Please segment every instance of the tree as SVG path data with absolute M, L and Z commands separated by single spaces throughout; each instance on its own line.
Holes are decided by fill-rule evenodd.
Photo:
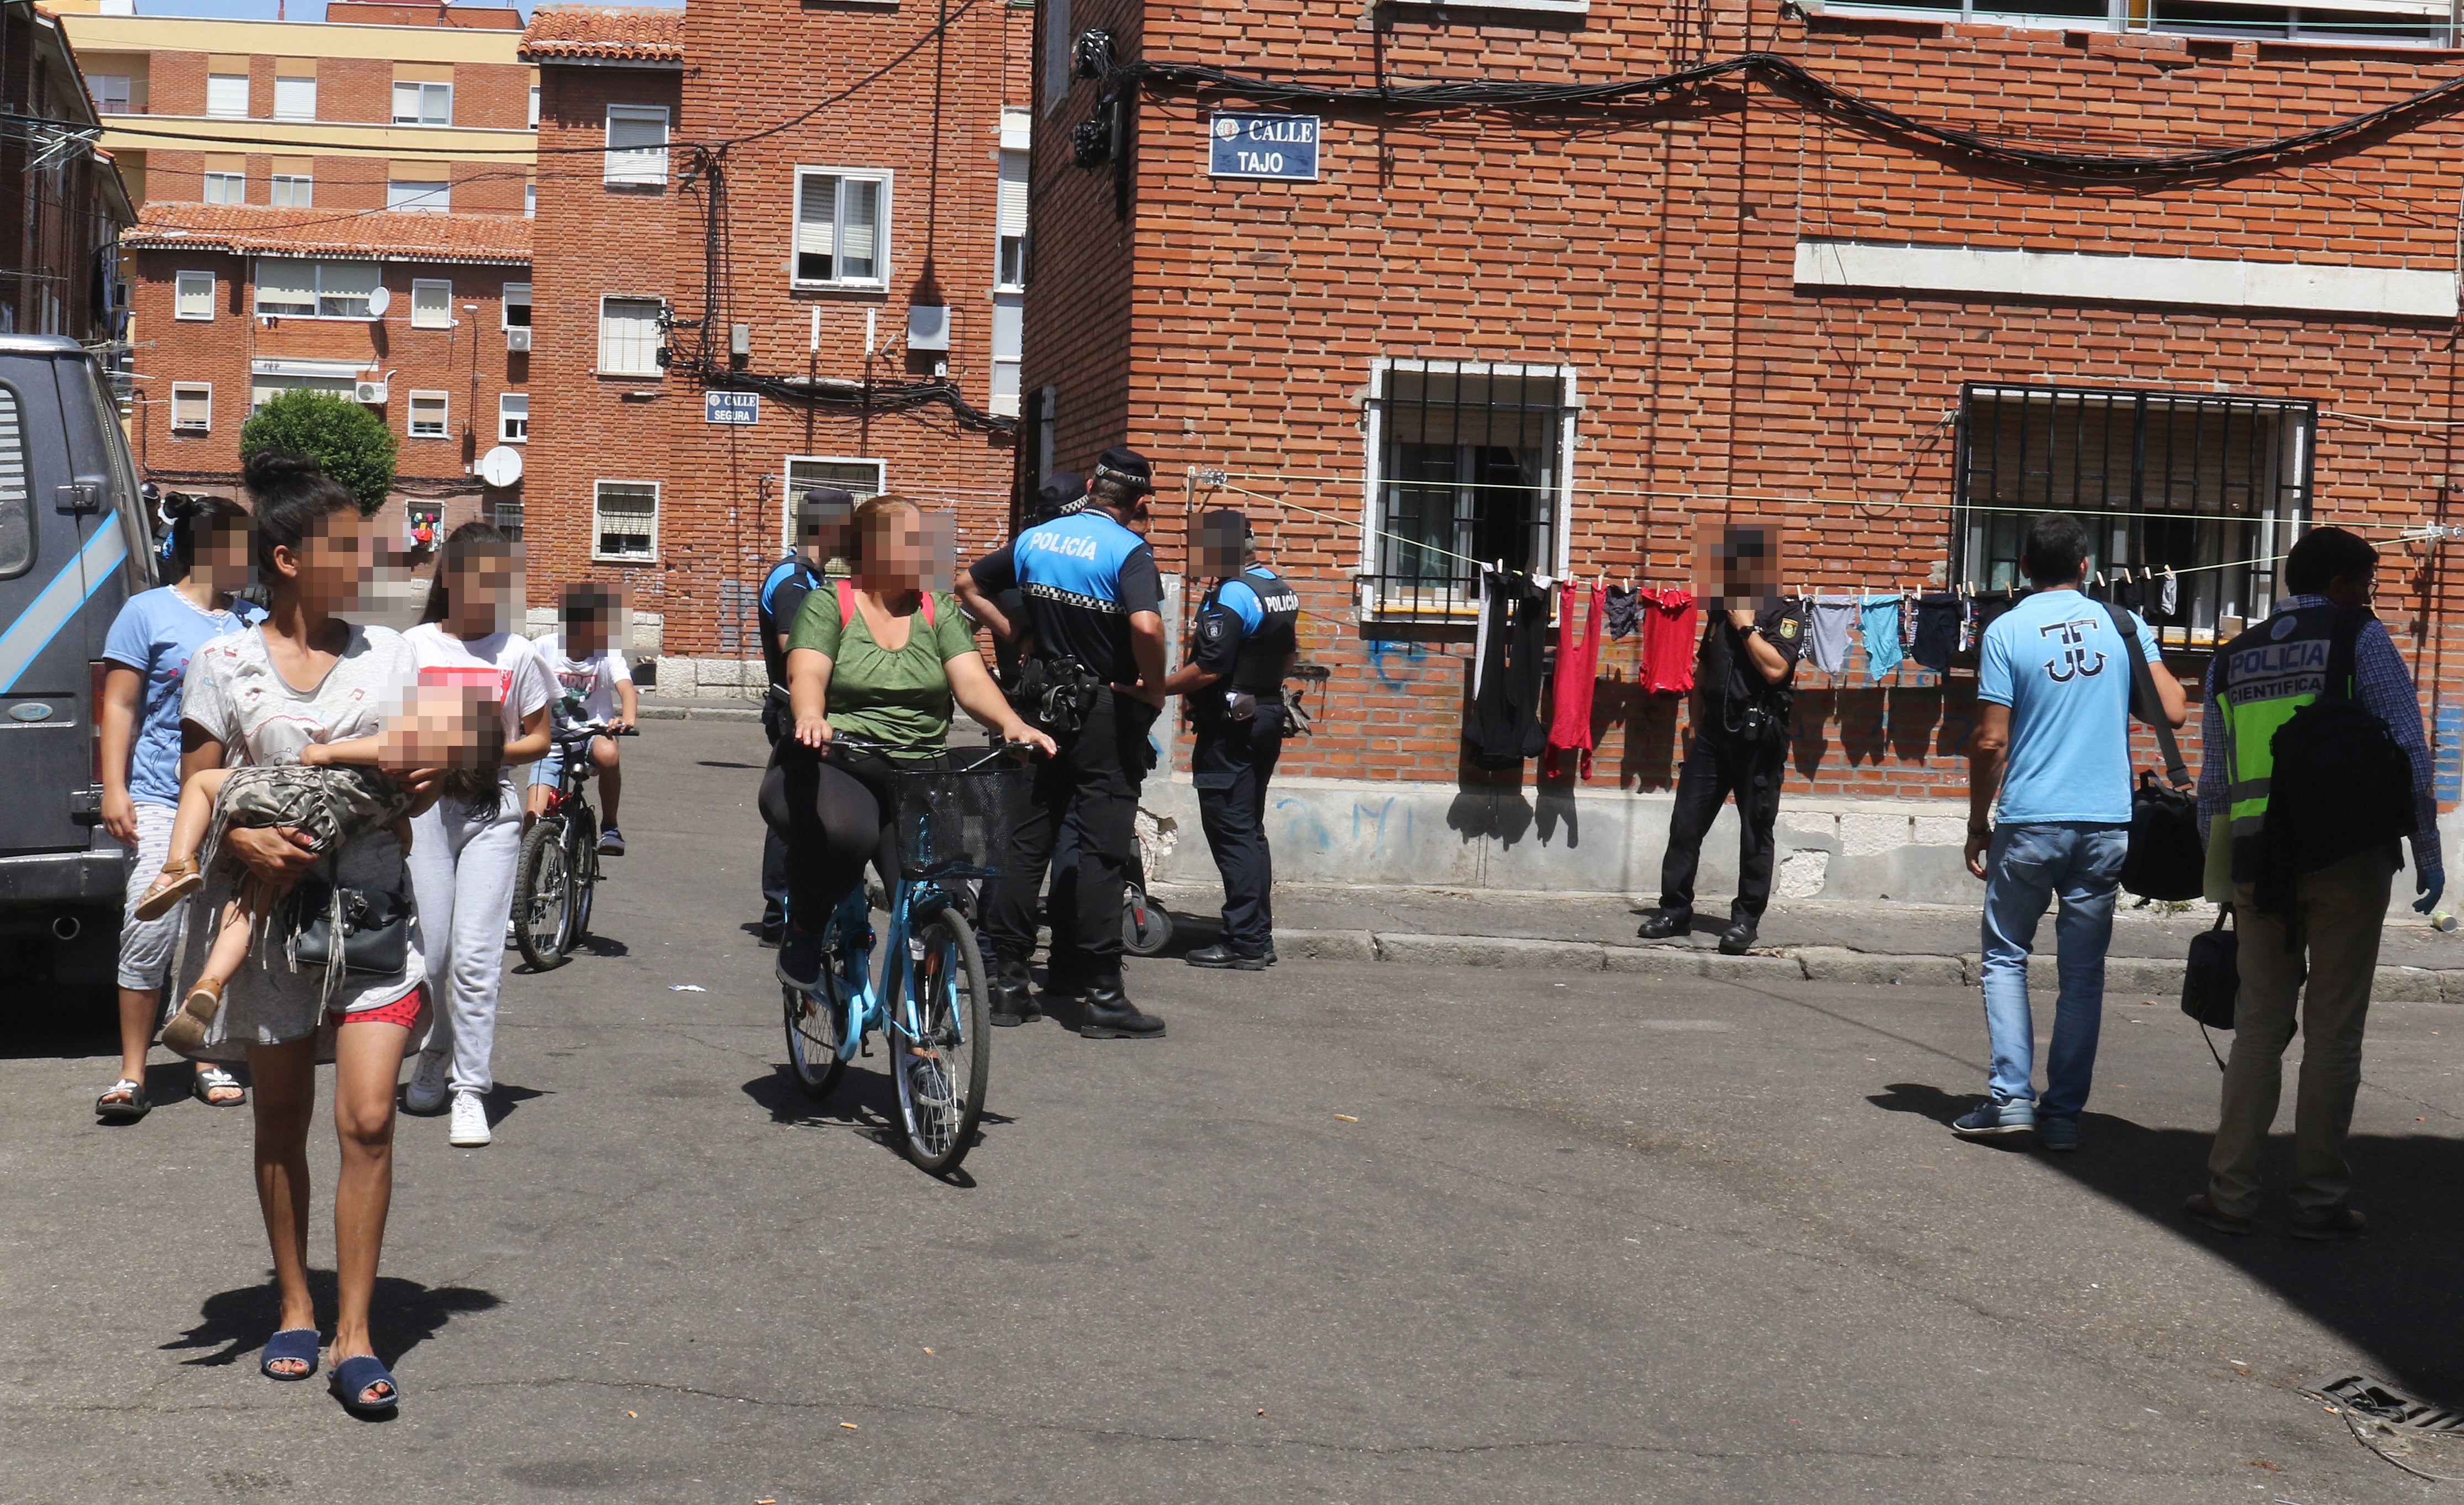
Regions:
M 399 441 L 374 410 L 339 394 L 306 388 L 279 392 L 243 425 L 239 442 L 243 459 L 264 450 L 310 454 L 319 460 L 328 475 L 353 491 L 364 515 L 372 515 L 385 503 L 396 473 Z

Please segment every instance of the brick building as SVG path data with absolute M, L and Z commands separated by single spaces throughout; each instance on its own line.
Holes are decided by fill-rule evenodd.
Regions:
M 0 104 L 21 121 L 0 135 L 0 332 L 63 334 L 93 343 L 111 341 L 120 323 L 116 272 L 118 234 L 135 219 L 129 190 L 111 155 L 93 144 L 90 132 L 98 118 L 83 87 L 76 51 L 56 19 L 29 6 L 0 12 Z
M 2396 541 L 2448 518 L 2456 458 L 2456 100 L 2453 44 L 2445 11 L 2160 7 L 1975 25 L 1957 9 L 1754 4 L 1672 12 L 1614 0 L 1537 0 L 1456 10 L 1399 0 L 1360 12 L 1271 2 L 1227 13 L 1122 0 L 1047 4 L 1036 55 L 1035 213 L 1074 232 L 1038 240 L 1027 310 L 1028 445 L 1039 467 L 1076 466 L 1123 439 L 1153 456 L 1167 486 L 1155 537 L 1167 571 L 1177 566 L 1190 508 L 1243 504 L 1308 603 L 1304 655 L 1328 673 L 1315 736 L 1286 750 L 1280 860 L 1301 876 L 1652 892 L 1686 709 L 1635 688 L 1637 637 L 1609 647 L 1595 701 L 1599 775 L 1590 786 L 1480 774 L 1463 757 L 1471 556 L 1540 572 L 1689 587 L 1695 534 L 1705 519 L 1779 518 L 1792 529 L 1791 589 L 1839 594 L 2008 586 L 2025 516 L 2051 507 L 2093 513 L 2101 571 L 2175 569 L 2182 606 L 2164 634 L 2185 679 L 2201 675 L 2223 618 L 2264 614 L 2276 589 L 2267 561 L 2311 521 L 2354 525 L 2390 549 L 2380 609 L 2418 669 L 2453 808 L 2464 656 L 2451 652 L 2455 579 L 2436 547 Z M 1955 862 L 1974 688 L 1970 654 L 1945 675 L 1802 673 L 1782 830 L 1782 893 L 1967 897 Z M 1070 77 L 1080 35 L 1109 33 L 1111 73 Z M 1082 166 L 1071 130 L 1091 120 L 1104 161 Z
M 955 8 L 948 18 L 890 6 L 814 9 L 785 0 L 717 0 L 681 11 L 546 7 L 534 13 L 522 53 L 541 73 L 541 188 L 537 225 L 537 438 L 528 454 L 534 612 L 560 582 L 590 577 L 624 585 L 636 606 L 637 641 L 657 642 L 662 691 L 738 690 L 757 656 L 752 588 L 785 548 L 792 495 L 823 482 L 866 495 L 891 490 L 955 512 L 961 552 L 984 548 L 1006 532 L 1012 489 L 1025 223 L 1027 12 L 994 4 Z
M 167 483 L 227 487 L 237 480 L 239 430 L 253 408 L 280 389 L 306 387 L 354 396 L 377 408 L 401 441 L 395 520 L 408 526 L 413 509 L 447 528 L 474 514 L 519 520 L 520 487 L 487 488 L 474 474 L 477 458 L 498 445 L 526 443 L 528 291 L 536 77 L 517 56 L 520 18 L 514 9 L 337 3 L 325 22 L 219 21 L 84 11 L 62 17 L 87 57 L 87 85 L 142 209 L 121 272 L 131 311 L 132 443 L 148 476 Z

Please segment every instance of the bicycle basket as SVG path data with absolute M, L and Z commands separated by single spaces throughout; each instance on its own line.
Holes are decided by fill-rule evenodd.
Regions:
M 1006 859 L 1010 837 L 1030 795 L 1033 774 L 1029 767 L 1002 763 L 969 771 L 901 770 L 894 774 L 897 795 L 895 840 L 904 876 L 910 880 L 997 876 Z

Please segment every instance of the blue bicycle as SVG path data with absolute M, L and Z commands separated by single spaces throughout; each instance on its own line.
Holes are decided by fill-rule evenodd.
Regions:
M 899 1104 L 906 1155 L 919 1168 L 937 1175 L 957 1168 L 976 1140 L 989 1073 L 989 977 L 968 912 L 974 881 L 995 876 L 1032 776 L 1006 749 L 996 749 L 972 762 L 891 768 L 896 797 L 895 838 L 903 877 L 886 896 L 887 935 L 877 934 L 865 886 L 848 895 L 824 929 L 824 968 L 810 991 L 781 979 L 784 1026 L 791 1071 L 806 1095 L 825 1099 L 873 1031 L 881 1032 Z M 833 744 L 851 752 L 939 755 L 943 748 L 865 742 L 843 737 Z M 883 959 L 876 977 L 871 956 L 878 941 Z

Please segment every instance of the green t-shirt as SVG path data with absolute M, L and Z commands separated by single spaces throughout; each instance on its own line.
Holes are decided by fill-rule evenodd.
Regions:
M 910 619 L 907 645 L 892 653 L 874 641 L 860 610 L 851 608 L 843 631 L 836 588 L 817 589 L 806 595 L 790 632 L 789 647 L 819 652 L 832 660 L 825 714 L 837 734 L 884 742 L 941 744 L 951 726 L 953 703 L 945 663 L 978 652 L 969 624 L 953 596 L 939 592 L 933 597 L 934 624 L 928 631 L 921 608 Z

